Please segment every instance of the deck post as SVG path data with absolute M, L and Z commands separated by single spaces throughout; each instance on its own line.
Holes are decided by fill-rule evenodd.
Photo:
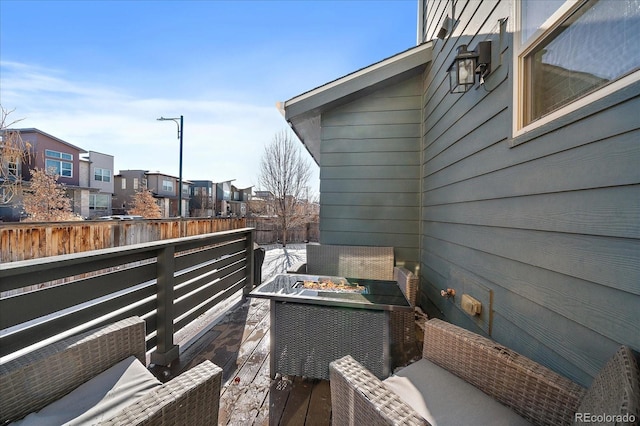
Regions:
M 168 366 L 174 360 L 178 358 L 179 354 L 179 346 L 174 344 L 173 322 L 174 318 L 174 296 L 175 248 L 172 244 L 158 250 L 157 262 L 157 347 L 155 352 L 151 354 L 151 363 L 158 365 Z
M 254 271 L 255 265 L 254 258 L 255 254 L 254 251 L 255 231 L 253 228 L 248 231 L 247 238 L 247 251 L 246 284 L 243 290 L 243 295 L 248 295 L 250 291 L 252 291 L 254 284 Z

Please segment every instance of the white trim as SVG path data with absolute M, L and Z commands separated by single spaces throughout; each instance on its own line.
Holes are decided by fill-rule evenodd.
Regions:
M 516 18 L 513 25 L 514 43 L 513 68 L 514 69 L 513 92 L 512 137 L 517 137 L 566 115 L 640 80 L 640 71 L 635 71 L 604 86 L 596 89 L 591 93 L 587 94 L 532 122 L 527 125 L 523 125 L 524 119 L 524 84 L 524 58 L 542 42 L 553 31 L 558 27 L 572 14 L 589 0 L 566 0 L 564 4 L 544 22 L 540 28 L 523 44 L 521 39 L 522 19 L 521 1 L 514 2 L 514 14 Z
M 576 100 L 545 116 L 514 132 L 513 137 L 519 136 L 548 123 L 576 110 L 596 101 L 613 93 L 640 80 L 640 69 L 609 84 L 598 89 L 591 93 Z
M 512 58 L 514 74 L 512 95 L 513 93 L 512 136 L 514 137 L 522 134 L 540 125 L 535 122 L 524 127 L 523 109 L 524 103 L 523 97 L 524 91 L 524 57 L 544 39 L 544 36 L 557 27 L 571 13 L 575 10 L 577 4 L 583 3 L 587 0 L 566 0 L 564 4 L 542 24 L 540 28 L 535 32 L 532 35 L 526 43 L 522 44 L 522 1 L 514 1 L 513 14 L 515 17 L 512 28 L 513 34 L 514 53 Z M 557 111 L 561 111 L 565 108 L 563 108 Z
M 428 42 L 408 50 L 367 67 L 361 69 L 348 75 L 311 90 L 284 102 L 284 108 L 286 109 L 294 104 L 341 85 L 353 80 L 356 80 L 361 77 L 383 68 L 391 64 L 399 62 L 406 58 L 409 58 L 418 55 L 427 53 L 430 55 L 424 57 L 423 63 L 428 63 L 431 59 L 430 54 L 432 47 L 432 43 Z
M 416 44 L 419 45 L 423 40 L 424 26 L 423 28 L 424 16 L 424 11 L 426 0 L 419 0 L 417 3 L 418 8 L 417 19 L 418 20 L 417 25 L 417 37 Z

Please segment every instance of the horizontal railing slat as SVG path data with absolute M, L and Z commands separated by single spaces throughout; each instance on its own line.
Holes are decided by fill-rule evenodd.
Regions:
M 245 292 L 253 283 L 253 228 L 243 228 L 235 230 L 66 255 L 0 264 L 0 290 L 15 292 L 55 280 L 68 280 L 66 283 L 16 295 L 0 298 L 0 355 L 5 361 L 19 351 L 24 352 L 96 326 L 134 315 L 145 318 L 147 330 L 147 347 L 151 350 L 159 341 L 166 342 L 168 337 L 245 286 Z M 173 327 L 159 326 L 158 306 L 172 303 Z M 173 274 L 171 291 L 159 292 L 158 271 Z M 158 300 L 165 294 L 173 299 L 167 302 Z M 158 257 L 160 253 L 176 253 L 172 256 Z
M 105 324 L 135 315 L 141 316 L 156 308 L 156 303 L 154 299 L 145 302 L 141 302 L 149 292 L 147 288 L 142 288 L 116 298 L 63 315 L 59 315 L 52 319 L 29 328 L 27 333 L 13 333 L 0 339 L 0 356 L 4 356 L 21 349 L 65 332 L 76 327 L 91 323 L 91 327 L 87 327 L 80 330 L 96 327 L 94 320 L 107 316 L 106 320 L 99 320 L 98 324 Z M 134 305 L 140 302 L 140 306 Z
M 216 263 L 215 268 L 211 269 L 209 265 L 202 270 L 198 270 L 200 273 L 193 277 L 189 273 L 189 280 L 183 280 L 181 276 L 176 279 L 175 293 L 174 298 L 178 299 L 195 290 L 199 287 L 217 279 L 221 278 L 229 274 L 233 271 L 242 268 L 246 266 L 246 255 L 236 254 L 220 261 Z
M 197 309 L 191 312 L 190 313 L 174 323 L 175 332 L 176 331 L 180 330 L 196 319 L 201 315 L 214 307 L 219 303 L 225 300 L 231 296 L 244 287 L 247 284 L 243 280 L 228 288 L 222 293 L 221 293 L 216 297 Z
M 189 297 L 187 297 L 175 302 L 174 308 L 175 310 L 175 316 L 178 317 L 184 314 L 204 301 L 209 299 L 224 290 L 232 286 L 246 276 L 245 268 L 233 271 L 233 272 L 216 282 L 210 282 L 206 285 L 200 287 L 197 292 L 196 292 Z
M 143 251 L 133 251 L 129 253 L 107 253 L 90 257 L 77 255 L 66 255 L 34 260 L 14 262 L 6 265 L 0 265 L 0 291 L 4 292 L 30 286 L 36 285 L 46 281 L 53 281 L 102 270 L 106 270 L 126 264 L 146 261 L 155 257 L 155 251 L 145 250 Z
M 135 266 L 127 269 L 107 273 L 29 292 L 20 294 L 6 298 L 0 299 L 0 329 L 4 329 L 59 311 L 106 296 L 155 279 L 156 266 L 154 262 Z M 146 297 L 155 294 L 155 288 L 150 288 Z
M 206 247 L 197 251 L 192 251 L 188 253 L 179 252 L 175 260 L 176 266 L 176 270 L 180 270 L 188 268 L 192 266 L 204 263 L 233 253 L 245 251 L 246 247 L 246 240 L 239 240 L 226 243 L 219 243 L 218 245 L 211 247 Z

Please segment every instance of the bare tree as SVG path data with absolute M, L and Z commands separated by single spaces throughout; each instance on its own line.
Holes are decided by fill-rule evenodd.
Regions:
M 134 215 L 139 215 L 150 219 L 162 217 L 162 212 L 151 191 L 147 188 L 143 188 L 137 192 L 132 196 L 133 200 L 133 208 L 128 211 L 129 214 Z
M 273 195 L 268 201 L 272 206 L 282 231 L 282 244 L 286 247 L 287 239 L 287 231 L 305 223 L 307 217 L 306 209 L 300 206 L 308 201 L 304 198 L 308 192 L 308 184 L 311 174 L 311 164 L 302 157 L 300 145 L 290 131 L 284 130 L 276 134 L 270 144 L 266 146 L 261 161 L 259 179 L 262 190 L 270 191 Z
M 30 170 L 31 176 L 29 188 L 24 190 L 23 205 L 28 217 L 25 221 L 36 222 L 63 221 L 80 220 L 72 211 L 70 198 L 66 194 L 64 185 L 57 182 L 58 176 L 52 167 L 48 173 L 44 170 L 38 168 Z
M 23 119 L 16 120 L 9 122 L 8 117 L 14 110 L 9 111 L 0 106 L 0 205 L 5 204 L 11 204 L 20 193 L 22 186 L 22 167 L 28 160 L 31 147 L 29 143 L 23 141 L 19 131 L 8 129 Z

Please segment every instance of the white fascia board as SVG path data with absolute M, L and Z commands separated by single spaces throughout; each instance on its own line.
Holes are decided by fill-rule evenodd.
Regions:
M 287 101 L 277 103 L 277 108 L 313 157 L 316 163 L 320 164 L 320 116 L 322 112 L 365 95 L 387 83 L 391 83 L 402 77 L 422 70 L 432 60 L 432 42 L 424 43 L 328 83 L 297 96 Z
M 432 59 L 432 41 L 417 46 L 352 73 L 309 91 L 284 102 L 285 119 L 289 120 L 294 117 L 319 109 L 334 102 L 416 68 L 426 65 Z

